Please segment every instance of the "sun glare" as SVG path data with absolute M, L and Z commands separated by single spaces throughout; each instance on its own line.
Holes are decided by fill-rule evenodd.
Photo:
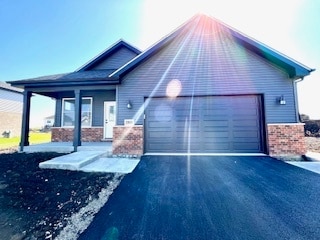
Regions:
M 174 79 L 170 81 L 167 86 L 166 91 L 166 95 L 170 98 L 176 98 L 180 93 L 182 89 L 182 85 L 180 81 L 181 80 L 175 79 Z

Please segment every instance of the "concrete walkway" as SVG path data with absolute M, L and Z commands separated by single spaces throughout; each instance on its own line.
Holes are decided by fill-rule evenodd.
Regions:
M 287 163 L 304 169 L 320 174 L 320 153 L 308 152 L 307 152 L 306 156 L 309 161 L 286 161 Z
M 121 173 L 127 174 L 132 172 L 139 162 L 139 159 L 123 158 L 116 158 L 104 157 L 108 154 L 104 151 L 83 151 L 79 152 L 76 152 L 58 157 L 52 159 L 39 164 L 39 167 L 45 169 L 57 169 L 78 171 L 91 172 Z

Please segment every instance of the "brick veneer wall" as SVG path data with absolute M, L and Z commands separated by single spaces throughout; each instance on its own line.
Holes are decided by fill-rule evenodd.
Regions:
M 112 146 L 114 155 L 139 155 L 139 156 L 143 154 L 143 126 L 115 126 L 113 129 L 113 142 Z
M 273 156 L 288 155 L 304 155 L 306 152 L 306 146 L 304 132 L 304 124 L 300 123 L 294 124 L 268 124 L 268 137 L 269 151 L 269 155 Z
M 81 133 L 81 141 L 88 142 L 100 142 L 103 138 L 103 127 L 91 127 L 87 128 L 82 128 Z M 72 128 L 67 128 L 53 127 L 52 130 L 52 134 L 51 141 L 54 142 L 69 142 L 73 141 L 73 135 L 74 129 Z
M 20 136 L 21 132 L 22 114 L 20 113 L 1 112 L 0 112 L 0 137 L 4 137 L 3 136 L 2 134 L 6 131 L 10 131 L 10 137 L 16 136 Z

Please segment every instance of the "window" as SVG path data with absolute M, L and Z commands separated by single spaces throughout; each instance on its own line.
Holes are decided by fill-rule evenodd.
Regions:
M 64 98 L 62 104 L 62 127 L 72 127 L 74 126 L 75 118 L 75 99 L 73 98 Z M 82 98 L 81 121 L 81 126 L 86 127 L 90 127 L 92 123 L 92 98 Z

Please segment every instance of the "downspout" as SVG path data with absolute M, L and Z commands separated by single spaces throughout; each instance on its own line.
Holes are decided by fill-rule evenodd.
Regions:
M 296 121 L 297 123 L 301 123 L 299 108 L 298 103 L 298 99 L 297 84 L 298 83 L 304 80 L 304 77 L 300 77 L 299 79 L 295 80 L 293 85 L 294 91 L 294 97 L 295 95 L 294 99 L 295 103 Z
M 294 93 L 295 99 L 294 98 L 295 103 L 296 117 L 296 121 L 297 123 L 301 123 L 300 115 L 298 104 L 298 98 L 297 87 L 297 83 L 298 83 L 304 80 L 304 76 L 301 77 L 294 81 L 294 86 L 293 84 L 294 89 Z M 317 69 L 310 69 L 309 71 L 309 75 L 312 72 L 316 70 Z

